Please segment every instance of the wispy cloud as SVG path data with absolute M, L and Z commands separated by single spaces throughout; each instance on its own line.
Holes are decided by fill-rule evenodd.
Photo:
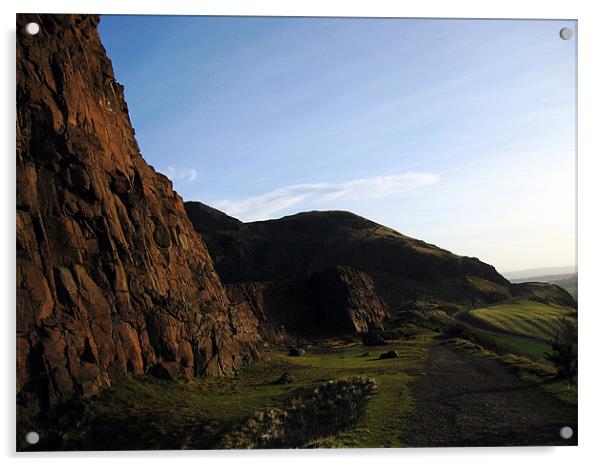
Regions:
M 184 182 L 189 183 L 193 181 L 198 178 L 198 173 L 196 169 L 192 168 L 178 168 L 171 165 L 168 166 L 166 171 L 168 176 L 173 180 L 183 181 Z
M 357 179 L 339 183 L 322 183 L 290 185 L 267 193 L 239 200 L 224 200 L 214 203 L 215 207 L 243 221 L 253 221 L 271 218 L 277 213 L 301 204 L 306 208 L 312 208 L 333 200 L 348 201 L 376 200 L 396 194 L 410 191 L 436 183 L 438 179 L 437 174 L 407 172 L 399 174 Z

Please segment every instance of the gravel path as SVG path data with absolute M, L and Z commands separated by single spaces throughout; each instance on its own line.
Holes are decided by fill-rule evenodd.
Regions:
M 561 402 L 535 385 L 521 380 L 507 367 L 494 360 L 475 356 L 465 351 L 455 349 L 440 342 L 431 345 L 427 359 L 425 375 L 418 375 L 411 386 L 416 406 L 409 420 L 408 428 L 401 437 L 405 445 L 418 447 L 441 446 L 462 446 L 577 445 L 577 408 Z M 563 426 L 570 426 L 575 433 L 571 439 L 563 440 L 558 433 Z

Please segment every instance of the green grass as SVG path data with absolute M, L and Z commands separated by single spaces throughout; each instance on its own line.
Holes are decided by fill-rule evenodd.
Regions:
M 544 341 L 546 341 L 552 337 L 555 331 L 559 318 L 571 315 L 571 310 L 528 300 L 519 300 L 515 302 L 507 303 L 472 310 L 470 314 L 492 328 L 499 331 L 528 337 Z
M 75 449 L 198 449 L 215 448 L 226 433 L 239 425 L 257 410 L 285 403 L 296 391 L 314 387 L 321 382 L 340 377 L 357 375 L 372 376 L 379 385 L 374 396 L 368 401 L 365 414 L 356 428 L 327 439 L 319 439 L 316 444 L 324 447 L 333 446 L 371 447 L 400 446 L 399 439 L 406 418 L 412 408 L 409 384 L 413 374 L 420 371 L 428 350 L 427 345 L 435 334 L 429 332 L 418 335 L 415 339 L 377 347 L 364 347 L 358 342 L 349 343 L 333 340 L 309 348 L 303 357 L 288 357 L 286 348 L 277 347 L 268 350 L 263 360 L 241 370 L 236 376 L 229 378 L 202 378 L 187 382 L 169 382 L 146 376 L 131 377 L 118 382 L 111 388 L 63 413 L 61 417 L 44 427 L 45 431 L 53 430 L 54 438 L 66 440 L 61 447 Z M 286 385 L 272 384 L 286 370 L 296 379 L 294 383 Z M 378 355 L 390 349 L 397 349 L 401 356 L 396 359 L 378 360 Z
M 509 336 L 503 336 L 492 334 L 488 334 L 497 342 L 507 346 L 521 353 L 524 353 L 532 355 L 538 358 L 544 358 L 545 353 L 550 352 L 551 348 L 549 345 L 533 341 L 526 340 L 519 337 Z

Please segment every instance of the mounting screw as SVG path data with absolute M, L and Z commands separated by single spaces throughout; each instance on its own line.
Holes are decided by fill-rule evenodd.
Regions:
M 564 27 L 560 30 L 559 34 L 562 40 L 570 40 L 573 36 L 573 32 L 570 28 L 566 27 Z
M 33 431 L 26 433 L 25 438 L 26 442 L 31 445 L 34 445 L 38 443 L 40 439 L 40 437 L 38 433 L 34 431 Z
M 31 22 L 26 24 L 25 28 L 25 32 L 30 35 L 33 36 L 39 33 L 40 29 L 40 27 L 38 23 L 34 22 Z

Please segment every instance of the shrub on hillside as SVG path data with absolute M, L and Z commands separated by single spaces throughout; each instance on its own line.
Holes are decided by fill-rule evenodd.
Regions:
M 555 366 L 558 377 L 571 380 L 575 378 L 577 374 L 577 328 L 576 324 L 565 318 L 560 320 L 553 338 L 549 341 L 552 351 L 545 354 L 545 358 Z

